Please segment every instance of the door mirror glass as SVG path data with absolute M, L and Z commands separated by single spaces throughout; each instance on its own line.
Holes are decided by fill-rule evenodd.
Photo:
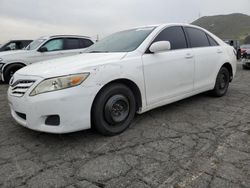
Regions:
M 44 46 L 40 48 L 39 51 L 40 52 L 47 52 L 48 51 L 47 47 Z
M 160 42 L 155 42 L 151 45 L 149 49 L 151 51 L 149 52 L 155 53 L 167 51 L 171 50 L 171 45 L 169 41 L 158 41 Z

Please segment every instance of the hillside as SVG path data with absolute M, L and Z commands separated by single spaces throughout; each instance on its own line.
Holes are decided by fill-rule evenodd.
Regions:
M 227 15 L 207 16 L 203 17 L 193 22 L 192 24 L 200 26 L 204 28 L 205 28 L 218 36 L 223 39 L 235 39 L 240 40 L 243 42 L 245 38 L 249 35 L 250 35 L 250 16 L 243 14 L 229 14 L 231 15 Z

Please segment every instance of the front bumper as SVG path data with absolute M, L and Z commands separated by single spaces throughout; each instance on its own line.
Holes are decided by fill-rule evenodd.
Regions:
M 20 97 L 13 96 L 11 92 L 11 88 L 9 88 L 8 93 L 8 99 L 11 111 L 11 115 L 16 121 L 18 123 L 27 128 L 38 131 L 52 133 L 67 133 L 87 129 L 91 127 L 91 108 L 96 92 L 97 94 L 98 88 L 96 87 L 86 87 L 81 85 L 76 87 L 75 87 L 58 91 L 46 93 L 30 97 L 29 94 L 35 86 L 31 87 L 25 94 L 24 96 Z M 45 123 L 47 118 L 54 115 L 59 116 L 60 120 L 59 125 L 48 125 Z M 37 83 L 33 84 L 37 86 Z

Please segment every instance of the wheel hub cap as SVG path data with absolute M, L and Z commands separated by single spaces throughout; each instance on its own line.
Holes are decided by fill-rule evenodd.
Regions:
M 113 125 L 118 124 L 116 123 L 120 123 L 124 121 L 125 121 L 129 114 L 129 102 L 127 98 L 125 96 L 121 95 L 115 95 L 108 99 L 108 100 L 106 103 L 105 108 L 104 115 L 107 122 Z
M 224 89 L 226 87 L 227 83 L 227 78 L 225 74 L 222 74 L 220 78 L 220 89 Z

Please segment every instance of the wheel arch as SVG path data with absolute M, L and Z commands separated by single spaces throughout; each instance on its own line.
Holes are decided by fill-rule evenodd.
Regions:
M 221 67 L 221 68 L 224 67 L 228 69 L 230 76 L 230 83 L 233 79 L 233 70 L 232 65 L 228 62 L 224 63 Z
M 3 76 L 3 81 L 5 81 L 5 77 L 4 79 L 5 74 L 4 74 L 7 67 L 11 66 L 12 65 L 22 65 L 23 67 L 28 66 L 24 63 L 20 62 L 12 62 L 14 63 L 9 63 L 5 65 L 2 69 L 2 74 L 3 72 L 2 78 Z
M 140 90 L 137 84 L 131 80 L 130 79 L 120 78 L 121 79 L 116 79 L 109 82 L 102 86 L 101 88 L 96 95 L 93 101 L 91 108 L 91 112 L 92 114 L 92 109 L 96 99 L 101 91 L 105 88 L 111 84 L 118 83 L 126 85 L 133 93 L 136 101 L 136 110 L 139 111 L 142 106 L 142 95 Z

